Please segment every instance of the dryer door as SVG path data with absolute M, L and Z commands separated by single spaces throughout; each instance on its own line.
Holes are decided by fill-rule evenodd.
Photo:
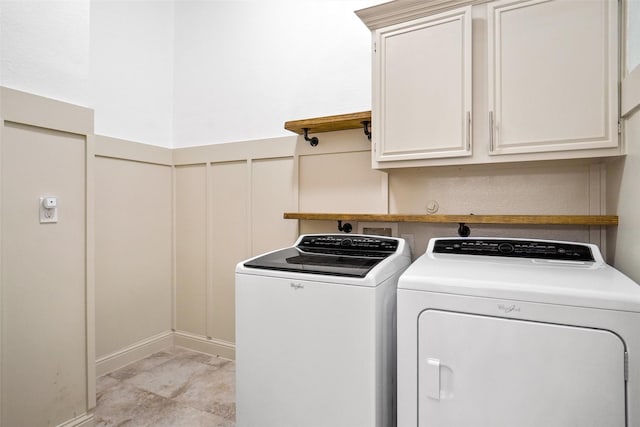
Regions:
M 625 394 L 624 361 L 625 345 L 618 336 L 608 331 L 427 309 L 419 315 L 418 329 L 418 412 L 419 426 L 483 426 L 492 427 L 533 426 L 625 426 Z

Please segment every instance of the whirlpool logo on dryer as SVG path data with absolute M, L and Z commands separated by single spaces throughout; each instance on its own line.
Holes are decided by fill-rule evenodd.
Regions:
M 521 311 L 520 307 L 514 304 L 510 304 L 499 303 L 497 306 L 498 310 L 506 314 L 508 314 L 514 312 L 519 312 Z

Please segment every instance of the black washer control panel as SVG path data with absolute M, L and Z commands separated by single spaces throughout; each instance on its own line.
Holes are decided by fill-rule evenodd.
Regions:
M 526 258 L 532 258 L 554 260 L 585 261 L 595 261 L 590 248 L 586 245 L 548 241 L 517 240 L 505 239 L 441 239 L 435 242 L 432 253 L 458 254 Z
M 347 236 L 338 234 L 336 235 L 313 235 L 305 236 L 297 246 L 297 248 L 303 251 L 308 252 L 341 255 L 366 256 L 387 256 L 395 252 L 398 247 L 398 240 L 383 238 L 375 236 Z

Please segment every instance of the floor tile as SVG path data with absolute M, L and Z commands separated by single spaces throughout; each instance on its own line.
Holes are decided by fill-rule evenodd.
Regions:
M 205 411 L 201 411 L 188 406 L 172 401 L 170 401 L 150 417 L 147 425 L 151 427 L 201 427 L 228 426 L 228 420 Z
M 95 413 L 96 427 L 125 426 L 133 427 L 141 426 L 139 427 L 147 426 L 155 414 L 171 402 L 163 397 L 141 390 L 126 383 L 122 382 L 119 384 L 111 387 L 97 396 L 97 404 Z
M 188 359 L 172 359 L 164 363 L 125 380 L 128 383 L 140 388 L 168 398 L 172 398 L 181 393 L 192 378 L 202 373 L 207 369 L 207 365 Z
M 172 347 L 113 372 L 99 377 L 96 382 L 97 398 L 97 406 L 95 411 L 96 427 L 124 426 L 136 427 L 235 427 L 235 362 L 178 347 Z
M 175 400 L 189 405 L 195 408 L 213 413 L 229 420 L 235 420 L 235 371 L 231 363 L 221 368 L 210 368 L 194 378 L 185 386 L 180 394 L 175 396 Z
M 107 375 L 99 376 L 96 380 L 96 392 L 98 395 L 107 389 L 115 385 L 120 383 L 120 381 L 114 378 Z
M 168 361 L 175 357 L 173 354 L 163 351 L 154 354 L 148 357 L 128 365 L 109 374 L 109 376 L 119 380 L 122 380 L 130 378 L 152 368 Z

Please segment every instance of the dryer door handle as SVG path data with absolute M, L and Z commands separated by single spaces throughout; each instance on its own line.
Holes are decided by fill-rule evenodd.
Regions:
M 440 401 L 441 380 L 440 382 L 440 360 L 433 358 L 427 358 L 425 364 L 424 389 L 428 398 Z

